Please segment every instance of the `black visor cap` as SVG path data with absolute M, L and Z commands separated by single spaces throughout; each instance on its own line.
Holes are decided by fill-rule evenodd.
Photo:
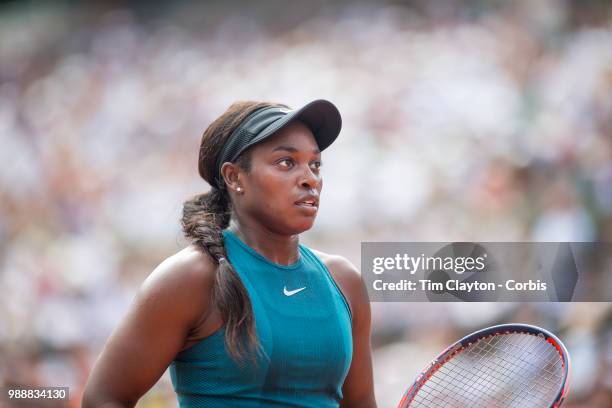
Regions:
M 220 169 L 224 162 L 234 162 L 240 154 L 250 147 L 267 139 L 297 119 L 305 124 L 312 132 L 321 152 L 331 145 L 339 135 L 342 124 L 341 116 L 337 108 L 329 101 L 320 99 L 309 103 L 299 109 L 295 110 L 279 107 L 271 107 L 258 110 L 246 119 L 230 137 L 223 149 L 218 159 L 215 179 L 217 186 L 221 184 Z

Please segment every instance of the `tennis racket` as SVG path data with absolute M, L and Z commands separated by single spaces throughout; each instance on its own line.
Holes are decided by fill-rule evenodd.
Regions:
M 561 405 L 567 393 L 570 361 L 568 352 L 560 340 L 550 332 L 535 326 L 520 324 L 507 324 L 487 328 L 468 335 L 451 346 L 432 362 L 425 371 L 421 373 L 402 399 L 398 408 L 533 408 L 556 408 Z

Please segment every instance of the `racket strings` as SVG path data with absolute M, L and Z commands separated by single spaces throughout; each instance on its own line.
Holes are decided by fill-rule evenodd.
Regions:
M 456 360 L 440 372 L 448 371 L 453 378 L 460 387 L 464 388 L 466 394 L 472 397 L 475 401 L 476 405 L 490 406 L 491 404 L 502 405 L 507 405 L 508 400 L 513 397 L 500 385 L 504 381 L 508 374 L 517 377 L 516 369 L 512 366 L 504 355 L 500 355 L 498 361 L 489 359 L 491 352 L 495 349 L 491 347 L 490 340 L 486 340 L 476 345 L 476 347 L 468 350 L 465 356 L 472 357 L 474 361 L 470 364 L 476 364 L 475 368 L 478 368 L 477 364 L 484 364 L 485 371 L 489 371 L 489 377 L 484 379 L 479 370 L 464 372 L 457 376 L 457 372 L 456 367 L 461 363 L 460 359 Z M 519 386 L 524 389 L 530 385 L 526 381 L 520 382 L 521 377 L 518 375 L 519 383 L 514 383 L 514 387 Z M 491 391 L 490 402 L 487 400 L 486 389 Z M 522 364 L 529 361 L 522 358 Z M 505 369 L 509 373 L 504 373 Z
M 548 407 L 560 388 L 563 378 L 563 362 L 557 349 L 542 337 L 524 333 L 504 333 L 477 340 L 460 351 L 443 364 L 423 385 L 409 406 L 430 408 L 443 407 L 467 407 L 471 408 L 510 407 Z

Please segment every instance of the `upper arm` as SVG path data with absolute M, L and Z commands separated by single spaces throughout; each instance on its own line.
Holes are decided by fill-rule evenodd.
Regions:
M 213 273 L 212 262 L 203 260 L 204 254 L 193 254 L 171 257 L 156 268 L 143 284 L 125 316 L 108 340 L 91 373 L 85 389 L 83 403 L 84 407 L 103 405 L 110 402 L 128 406 L 134 405 L 139 398 L 151 388 L 164 372 L 181 348 L 189 331 L 209 308 L 208 303 Z
M 344 258 L 337 256 L 322 255 L 322 259 L 347 299 L 352 311 L 352 324 L 353 354 L 350 368 L 342 388 L 343 396 L 340 407 L 376 407 L 374 392 L 370 337 L 371 312 L 367 292 L 356 267 Z

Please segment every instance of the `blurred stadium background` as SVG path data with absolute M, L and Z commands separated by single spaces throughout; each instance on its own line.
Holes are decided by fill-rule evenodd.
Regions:
M 324 155 L 325 186 L 319 220 L 303 241 L 309 246 L 344 255 L 359 265 L 360 241 L 612 241 L 612 2 L 575 0 L 351 2 L 320 0 L 300 3 L 216 1 L 195 5 L 188 2 L 91 2 L 0 2 L 0 385 L 69 385 L 75 408 L 92 363 L 144 278 L 162 260 L 185 245 L 177 223 L 183 200 L 208 188 L 196 175 L 197 148 L 202 130 L 233 101 L 248 99 L 279 101 L 297 106 L 316 98 L 332 99 L 345 117 L 341 138 Z M 612 407 L 612 309 L 610 304 L 492 304 L 374 303 L 373 338 L 376 390 L 379 407 L 394 407 L 421 368 L 445 346 L 470 331 L 492 324 L 513 321 L 537 324 L 556 332 L 567 344 L 575 362 L 569 407 Z M 167 374 L 140 402 L 141 408 L 177 405 Z M 612 286 L 611 274 L 605 273 L 600 284 Z

